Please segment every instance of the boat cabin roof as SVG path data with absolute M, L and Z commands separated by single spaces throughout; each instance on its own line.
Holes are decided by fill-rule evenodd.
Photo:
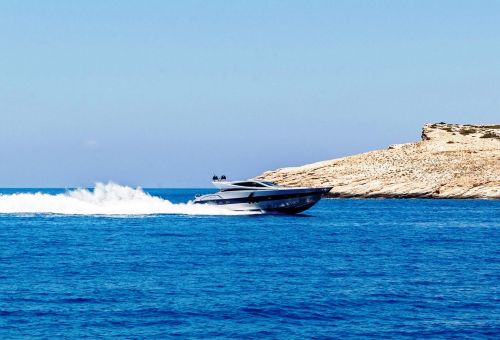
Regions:
M 213 185 L 222 191 L 237 190 L 263 190 L 276 188 L 278 187 L 275 183 L 267 181 L 252 180 L 238 181 L 226 181 L 212 181 Z

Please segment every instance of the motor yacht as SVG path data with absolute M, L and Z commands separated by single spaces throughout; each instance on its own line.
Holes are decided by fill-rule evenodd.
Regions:
M 283 213 L 290 214 L 299 213 L 310 208 L 315 204 L 327 193 L 331 190 L 331 187 L 314 188 L 306 187 L 283 187 L 271 182 L 252 179 L 241 181 L 227 181 L 225 176 L 218 177 L 214 175 L 212 183 L 219 191 L 215 193 L 196 197 L 194 201 L 195 204 L 203 204 L 222 205 L 234 211 L 251 211 L 267 213 Z

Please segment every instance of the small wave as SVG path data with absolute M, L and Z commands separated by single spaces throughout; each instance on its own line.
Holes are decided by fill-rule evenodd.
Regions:
M 53 214 L 76 215 L 140 215 L 163 214 L 204 215 L 240 215 L 245 213 L 237 212 L 217 206 L 194 204 L 190 201 L 186 203 L 174 203 L 156 196 L 149 195 L 140 188 L 133 188 L 110 182 L 106 184 L 98 182 L 93 190 L 83 189 L 77 189 L 59 194 L 49 194 L 40 192 L 30 193 L 0 194 L 0 213 L 7 214 Z

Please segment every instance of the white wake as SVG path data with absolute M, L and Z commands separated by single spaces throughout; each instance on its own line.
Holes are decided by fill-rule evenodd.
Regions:
M 162 214 L 209 215 L 235 215 L 239 213 L 217 206 L 194 204 L 190 202 L 177 204 L 145 192 L 140 188 L 133 188 L 112 183 L 96 183 L 94 190 L 78 189 L 59 194 L 30 193 L 0 194 L 0 213 L 43 213 L 77 215 L 139 215 Z

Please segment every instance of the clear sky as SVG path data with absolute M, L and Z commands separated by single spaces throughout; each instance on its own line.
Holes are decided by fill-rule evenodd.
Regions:
M 207 187 L 213 172 L 235 179 L 252 177 L 268 169 L 298 165 L 386 147 L 390 144 L 419 140 L 421 127 L 425 122 L 500 123 L 500 1 L 197 1 L 64 1 L 6 1 L 0 3 L 0 187 L 55 187 L 92 186 L 94 182 L 112 180 L 122 184 L 147 187 Z

